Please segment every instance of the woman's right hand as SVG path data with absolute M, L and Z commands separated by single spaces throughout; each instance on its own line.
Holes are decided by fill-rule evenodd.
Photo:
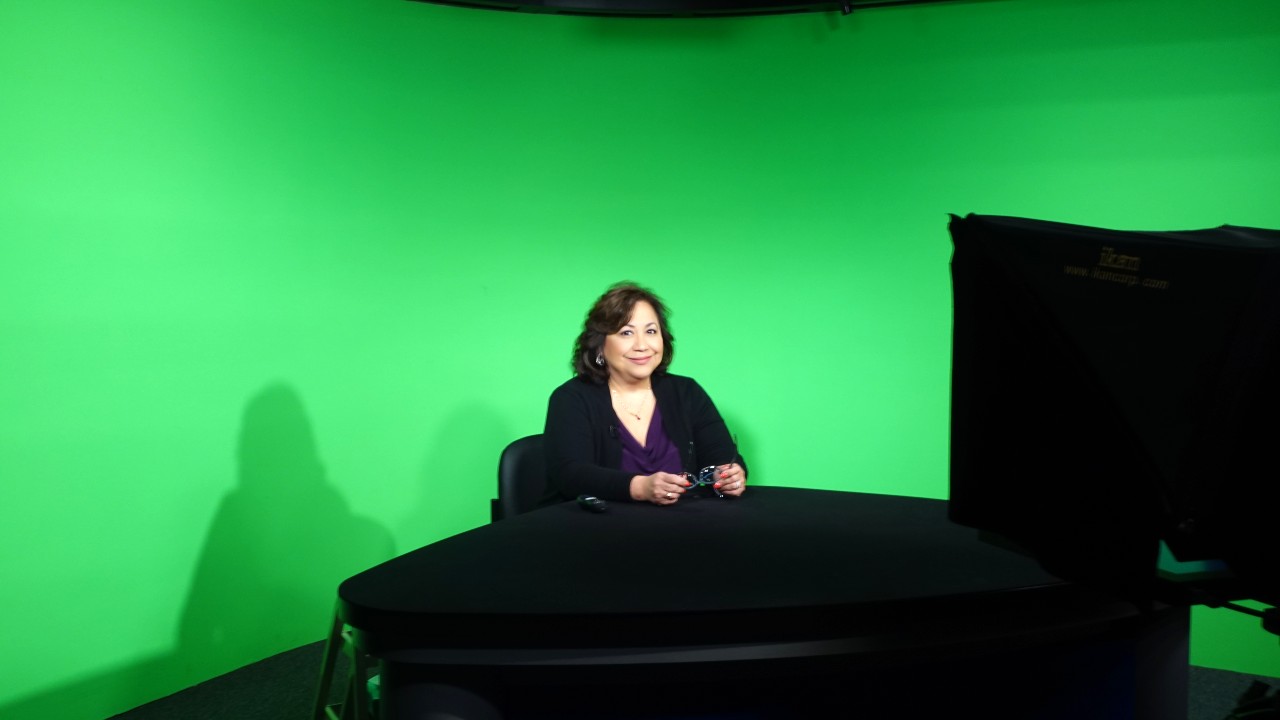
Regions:
M 638 475 L 633 477 L 630 486 L 630 492 L 632 499 L 639 501 L 645 501 L 660 505 L 671 505 L 677 502 L 688 486 L 688 482 L 683 476 L 664 472 L 658 472 L 647 476 Z

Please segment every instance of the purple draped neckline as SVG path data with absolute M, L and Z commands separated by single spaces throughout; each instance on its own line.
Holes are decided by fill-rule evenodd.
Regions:
M 637 441 L 625 427 L 620 425 L 619 432 L 622 444 L 621 470 L 637 475 L 647 475 L 660 471 L 679 474 L 683 472 L 682 461 L 678 450 L 665 432 L 660 409 L 655 406 L 654 414 L 651 419 L 646 440 L 643 446 Z

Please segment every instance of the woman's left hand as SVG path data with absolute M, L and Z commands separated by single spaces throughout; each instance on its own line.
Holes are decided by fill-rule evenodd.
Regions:
M 731 496 L 741 496 L 745 490 L 746 480 L 746 470 L 736 463 L 732 463 L 725 465 L 717 466 L 715 487 L 723 494 Z

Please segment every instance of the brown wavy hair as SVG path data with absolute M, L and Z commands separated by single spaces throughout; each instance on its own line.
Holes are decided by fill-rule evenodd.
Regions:
M 663 356 L 654 374 L 664 373 L 671 363 L 674 355 L 674 338 L 669 329 L 668 313 L 662 300 L 650 290 L 631 282 L 621 282 L 615 284 L 596 300 L 586 315 L 583 328 L 575 343 L 571 365 L 572 369 L 579 378 L 601 384 L 608 381 L 608 367 L 595 364 L 595 359 L 601 355 L 606 337 L 622 328 L 629 320 L 637 303 L 642 301 L 650 303 L 656 313 L 663 342 Z

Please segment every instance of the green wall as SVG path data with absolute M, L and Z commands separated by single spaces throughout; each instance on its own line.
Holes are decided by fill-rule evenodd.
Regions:
M 547 392 L 567 375 L 567 353 L 587 305 L 607 284 L 626 277 L 653 285 L 673 306 L 679 371 L 699 377 L 721 404 L 760 483 L 946 496 L 950 298 L 946 212 L 1008 214 L 1129 229 L 1186 229 L 1229 223 L 1280 228 L 1280 4 L 1270 0 L 989 0 L 822 15 L 710 20 L 611 20 L 483 13 L 393 0 L 44 0 L 0 5 L 0 570 L 5 652 L 0 655 L 0 717 L 102 718 L 323 635 L 338 580 L 378 560 L 485 522 L 498 453 L 507 440 L 540 430 Z M 1280 676 L 1275 640 L 1248 618 L 1197 610 L 1192 659 L 1200 664 Z

